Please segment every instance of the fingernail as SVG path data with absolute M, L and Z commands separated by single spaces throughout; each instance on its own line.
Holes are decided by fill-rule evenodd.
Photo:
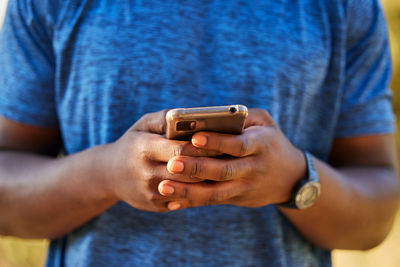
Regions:
M 206 145 L 207 143 L 207 137 L 203 135 L 197 135 L 193 137 L 192 141 L 193 145 L 200 147 L 202 147 Z
M 166 194 L 173 194 L 175 191 L 174 187 L 167 185 L 162 185 L 161 190 L 161 192 L 159 193 Z
M 172 160 L 174 161 L 169 161 L 167 165 L 167 169 L 172 173 L 179 173 L 183 171 L 184 169 L 184 163 L 182 161 L 176 160 Z
M 177 210 L 177 209 L 181 208 L 181 204 L 180 204 L 176 202 L 169 202 L 168 205 L 168 209 L 171 210 Z

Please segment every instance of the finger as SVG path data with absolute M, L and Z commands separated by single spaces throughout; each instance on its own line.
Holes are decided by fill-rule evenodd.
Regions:
M 204 179 L 202 179 L 194 177 L 190 177 L 184 173 L 172 173 L 167 170 L 167 164 L 165 163 L 155 163 L 153 168 L 154 173 L 160 180 L 171 180 L 180 182 L 191 183 L 195 183 L 204 181 Z
M 176 197 L 176 200 L 169 201 L 168 206 L 170 210 L 211 205 L 229 204 L 229 200 L 237 196 L 247 189 L 241 183 L 234 181 L 229 181 L 214 183 L 210 183 L 204 182 L 191 184 L 175 182 L 173 181 L 165 180 L 160 183 L 159 188 L 160 194 L 167 196 L 172 196 Z M 173 193 L 169 194 L 165 188 L 169 188 L 167 187 L 173 188 Z
M 130 129 L 130 130 L 141 131 L 159 134 L 165 134 L 166 128 L 166 121 L 165 116 L 168 110 L 163 110 L 156 112 L 152 113 L 148 113 L 142 116 Z
M 252 127 L 245 129 L 242 134 L 238 135 L 223 134 L 219 133 L 211 132 L 199 132 L 192 136 L 192 144 L 196 147 L 204 149 L 216 151 L 225 154 L 231 155 L 237 157 L 243 157 L 254 154 L 259 150 L 262 144 L 265 144 L 265 139 L 266 137 L 262 131 L 263 126 L 252 126 Z
M 179 174 L 187 179 L 199 179 L 217 181 L 223 181 L 235 179 L 252 176 L 252 173 L 256 166 L 254 166 L 254 161 L 252 157 L 219 159 L 204 157 L 190 157 L 178 156 L 169 160 L 167 166 L 168 172 L 175 175 Z
M 266 110 L 257 108 L 251 108 L 253 109 L 249 109 L 247 119 L 246 117 L 244 128 L 247 128 L 253 126 L 273 126 L 275 127 L 276 125 L 272 117 Z
M 167 162 L 171 158 L 175 156 L 182 155 L 196 157 L 212 157 L 222 154 L 216 151 L 207 150 L 195 147 L 188 141 L 169 140 L 157 134 L 146 134 L 146 137 L 143 137 L 143 142 L 140 143 L 140 147 L 134 147 L 131 149 L 138 149 L 150 160 L 158 162 Z
M 168 206 L 169 202 L 181 202 L 185 200 L 177 194 L 174 194 L 174 188 L 167 185 L 166 185 L 162 187 L 164 194 L 161 194 L 157 188 L 156 186 L 156 190 L 152 193 L 148 193 L 148 195 L 143 197 L 148 199 L 148 204 L 152 205 L 155 210 L 159 212 L 165 212 L 169 211 Z

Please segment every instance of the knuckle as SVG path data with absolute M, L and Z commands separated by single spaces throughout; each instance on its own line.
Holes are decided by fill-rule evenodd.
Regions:
M 130 154 L 136 153 L 136 157 L 140 157 L 138 158 L 143 161 L 147 159 L 148 155 L 148 149 L 147 145 L 143 142 L 136 142 L 130 147 L 129 152 L 130 150 Z
M 182 190 L 182 197 L 184 198 L 188 198 L 188 190 L 185 186 Z
M 246 138 L 242 137 L 240 140 L 240 146 L 238 146 L 239 148 L 239 156 L 243 156 L 248 154 L 249 148 L 249 142 L 248 138 Z
M 272 128 L 268 134 L 269 135 L 268 138 L 269 142 L 268 142 L 271 148 L 275 148 L 279 147 L 281 142 L 280 141 L 279 133 L 277 129 L 273 128 Z
M 173 157 L 179 156 L 182 155 L 183 147 L 182 145 L 176 145 L 172 147 L 174 148 L 173 149 L 172 154 L 173 152 Z
M 150 115 L 146 114 L 144 115 L 137 121 L 136 122 L 132 127 L 132 130 L 140 130 L 138 131 L 142 130 L 143 126 L 147 120 L 148 120 L 149 116 Z
M 145 114 L 141 117 L 139 121 L 146 122 L 150 119 L 151 115 L 151 113 L 147 113 Z
M 201 172 L 201 164 L 197 161 L 195 161 L 192 165 L 190 172 L 190 177 L 193 178 L 200 174 Z
M 197 203 L 195 196 L 192 195 L 190 191 L 187 187 L 183 187 L 185 188 L 182 188 L 182 195 L 181 197 L 185 200 L 187 207 L 192 207 L 199 206 L 195 204 Z
M 212 205 L 218 203 L 220 200 L 221 202 L 221 196 L 222 198 L 220 191 L 214 190 L 212 191 L 211 191 L 207 200 L 205 204 L 206 205 Z
M 152 202 L 153 196 L 153 194 L 149 191 L 145 192 L 144 193 L 144 198 L 147 200 L 145 201 Z
M 220 176 L 221 177 L 219 177 L 221 181 L 228 180 L 233 176 L 233 167 L 229 164 L 225 164 L 225 166 L 221 169 Z
M 150 182 L 155 183 L 161 182 L 159 181 L 161 180 L 159 176 L 155 171 L 151 170 L 149 173 L 149 174 L 148 178 Z
M 153 193 L 149 193 L 148 197 L 149 199 L 149 201 L 154 202 L 157 200 L 157 196 Z
M 223 140 L 222 139 L 218 139 L 216 143 L 216 149 L 217 151 L 221 151 L 223 147 Z
M 277 126 L 274 120 L 271 115 L 268 111 L 264 110 L 263 116 L 265 121 L 267 122 L 267 125 L 275 127 L 277 127 Z
M 145 168 L 144 173 L 144 180 L 145 180 L 150 183 L 156 180 L 157 178 L 158 180 L 158 177 L 152 168 Z
M 256 118 L 257 118 L 262 121 L 264 125 L 269 125 L 273 124 L 273 120 L 272 117 L 268 111 L 264 109 L 254 109 L 254 114 Z
M 159 202 L 159 197 L 158 195 L 154 193 L 150 193 L 148 196 L 148 199 L 151 203 L 156 204 Z
M 271 117 L 270 113 L 267 110 L 259 108 L 257 109 L 255 109 L 255 113 L 256 115 L 261 117 L 262 119 L 267 120 L 271 118 Z

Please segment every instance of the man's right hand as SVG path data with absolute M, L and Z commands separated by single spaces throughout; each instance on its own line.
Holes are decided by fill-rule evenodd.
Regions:
M 96 146 L 61 158 L 55 158 L 60 147 L 61 136 L 57 128 L 37 127 L 12 121 L 0 116 L 0 234 L 29 238 L 55 238 L 66 234 L 107 210 L 118 201 L 123 201 L 138 209 L 155 212 L 168 211 L 166 203 L 178 199 L 162 196 L 156 189 L 162 179 L 172 179 L 187 182 L 198 182 L 195 178 L 185 179 L 178 174 L 170 174 L 167 170 L 167 161 L 177 155 L 200 156 L 214 156 L 216 152 L 208 152 L 195 148 L 190 142 L 169 140 L 163 137 L 165 130 L 165 111 L 145 115 L 114 143 Z
M 168 202 L 179 199 L 173 196 L 167 197 L 160 194 L 157 188 L 159 184 L 162 180 L 171 179 L 190 183 L 202 181 L 197 178 L 186 178 L 182 175 L 176 174 L 172 174 L 167 171 L 167 164 L 168 160 L 175 156 L 181 155 L 190 156 L 215 156 L 216 152 L 202 150 L 193 146 L 190 141 L 183 141 L 169 140 L 164 137 L 166 126 L 165 116 L 166 110 L 147 114 L 139 120 L 119 139 L 114 143 L 108 144 L 103 147 L 104 162 L 100 163 L 104 170 L 105 183 L 111 195 L 117 200 L 124 201 L 136 208 L 142 210 L 156 212 L 165 212 L 170 211 L 167 207 Z

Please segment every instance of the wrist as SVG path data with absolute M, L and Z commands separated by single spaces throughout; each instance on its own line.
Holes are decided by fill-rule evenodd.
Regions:
M 285 176 L 286 178 L 282 187 L 282 193 L 279 200 L 275 203 L 283 203 L 289 201 L 292 197 L 293 189 L 300 180 L 304 178 L 307 172 L 307 166 L 306 159 L 304 153 L 300 150 L 294 147 L 294 148 L 289 166 L 285 169 L 288 170 L 288 175 Z
M 291 199 L 288 201 L 279 204 L 279 206 L 288 208 L 299 209 L 305 209 L 311 207 L 315 202 L 320 195 L 321 187 L 319 180 L 318 174 L 316 170 L 313 156 L 307 152 L 304 152 L 306 163 L 306 175 L 300 180 L 296 184 L 292 190 Z
M 114 153 L 110 153 L 109 149 L 111 145 L 109 144 L 99 145 L 82 152 L 82 156 L 86 162 L 84 172 L 88 175 L 84 175 L 87 177 L 87 188 L 91 188 L 95 197 L 108 202 L 117 202 L 118 199 L 113 188 L 112 179 L 113 168 L 112 166 L 112 160 L 110 160 L 109 155 Z

